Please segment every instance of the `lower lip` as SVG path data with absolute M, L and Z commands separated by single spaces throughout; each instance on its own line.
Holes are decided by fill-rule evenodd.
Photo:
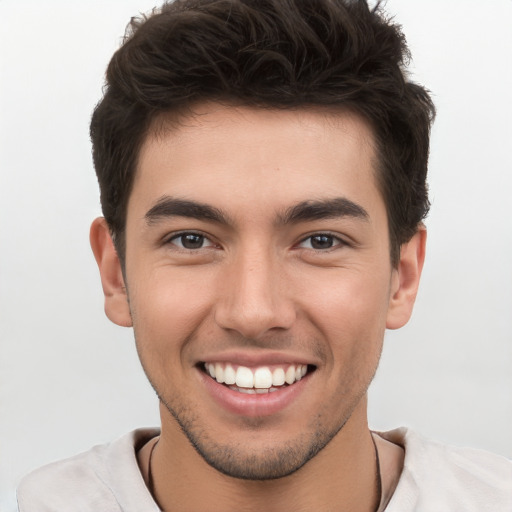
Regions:
M 294 402 L 303 391 L 310 377 L 309 373 L 300 380 L 291 385 L 284 387 L 272 392 L 257 394 L 249 394 L 235 391 L 223 384 L 220 384 L 202 371 L 198 369 L 200 377 L 208 392 L 219 405 L 228 411 L 234 414 L 249 417 L 254 417 L 269 416 L 277 413 L 283 410 Z

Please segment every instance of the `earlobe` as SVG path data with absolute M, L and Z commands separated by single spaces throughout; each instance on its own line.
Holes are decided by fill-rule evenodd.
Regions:
M 424 226 L 420 226 L 416 234 L 412 237 L 410 241 L 402 245 L 398 267 L 394 272 L 386 325 L 387 329 L 397 329 L 403 326 L 407 323 L 411 316 L 418 289 L 425 256 L 426 240 L 426 230 Z
M 114 323 L 121 326 L 131 327 L 132 323 L 128 299 L 121 266 L 120 261 L 113 243 L 107 223 L 103 217 L 99 217 L 94 220 L 91 226 L 90 233 L 90 244 L 99 268 L 103 290 L 105 298 L 105 312 L 108 318 Z

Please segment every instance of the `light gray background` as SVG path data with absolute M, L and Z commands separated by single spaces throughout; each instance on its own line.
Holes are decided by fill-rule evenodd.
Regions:
M 131 16 L 154 6 L 151 0 L 39 1 L 0 0 L 0 483 L 0 511 L 15 510 L 13 489 L 23 474 L 38 465 L 82 451 L 97 443 L 105 442 L 139 426 L 158 424 L 157 402 L 139 366 L 130 331 L 111 325 L 104 316 L 100 283 L 88 242 L 89 222 L 100 213 L 97 187 L 91 163 L 88 126 L 91 110 L 100 97 L 103 72 Z M 423 281 L 413 319 L 402 331 L 388 333 L 382 364 L 370 394 L 370 421 L 377 430 L 406 424 L 443 441 L 484 448 L 512 457 L 512 189 L 511 126 L 512 0 L 388 0 L 388 10 L 402 23 L 413 53 L 413 77 L 431 88 L 439 112 L 433 133 L 430 176 L 432 211 L 428 220 L 429 246 Z

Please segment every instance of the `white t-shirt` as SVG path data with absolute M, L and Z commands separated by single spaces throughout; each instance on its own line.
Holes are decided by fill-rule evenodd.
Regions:
M 512 512 L 512 462 L 504 458 L 481 450 L 451 447 L 427 440 L 405 427 L 378 434 L 384 438 L 405 448 L 404 467 L 396 489 L 386 508 L 386 512 Z M 71 458 L 48 465 L 33 472 L 24 479 L 18 489 L 18 512 L 160 512 L 144 482 L 137 463 L 136 452 L 148 441 L 159 433 L 158 429 L 141 429 L 132 432 L 109 444 L 94 447 L 89 451 Z

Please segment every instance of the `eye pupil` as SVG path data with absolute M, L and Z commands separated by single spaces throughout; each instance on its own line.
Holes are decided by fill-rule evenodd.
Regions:
M 332 236 L 324 235 L 316 235 L 311 237 L 311 246 L 315 249 L 327 249 L 332 247 L 333 245 L 333 238 Z
M 204 236 L 196 234 L 185 234 L 181 236 L 181 242 L 184 248 L 189 249 L 197 249 L 202 247 L 204 242 Z

